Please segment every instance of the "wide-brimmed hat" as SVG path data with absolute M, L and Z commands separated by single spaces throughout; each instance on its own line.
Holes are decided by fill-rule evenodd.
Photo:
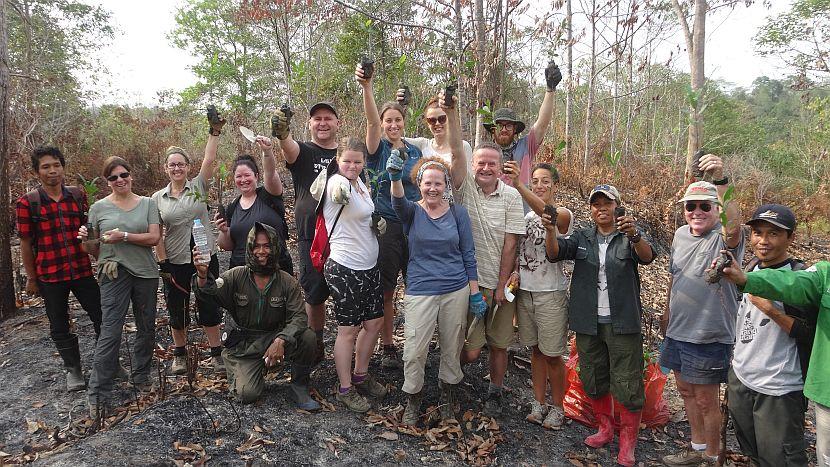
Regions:
M 498 108 L 493 114 L 492 123 L 485 123 L 484 126 L 486 130 L 492 132 L 498 122 L 502 121 L 514 123 L 516 126 L 515 134 L 520 134 L 525 130 L 526 126 L 524 122 L 520 120 L 516 112 L 509 108 Z
M 682 203 L 688 201 L 709 201 L 715 203 L 720 203 L 716 186 L 711 183 L 704 181 L 699 181 L 691 184 L 686 189 L 684 197 L 679 200 L 678 203 Z

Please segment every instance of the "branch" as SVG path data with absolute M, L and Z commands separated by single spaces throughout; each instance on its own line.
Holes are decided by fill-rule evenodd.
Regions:
M 361 14 L 369 18 L 391 25 L 425 29 L 435 32 L 448 39 L 454 39 L 453 36 L 445 31 L 429 26 L 410 23 L 395 22 L 381 18 L 366 11 L 346 3 L 340 0 L 332 0 L 336 3 Z
M 691 33 L 689 29 L 688 22 L 686 16 L 681 7 L 678 0 L 672 0 L 672 4 L 676 13 L 682 29 L 686 43 L 689 54 L 693 53 L 693 42 Z

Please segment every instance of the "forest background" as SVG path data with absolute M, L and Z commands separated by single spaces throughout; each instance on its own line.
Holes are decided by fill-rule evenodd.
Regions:
M 805 238 L 825 238 L 830 230 L 830 90 L 830 0 L 793 0 L 784 13 L 769 18 L 752 39 L 758 53 L 777 56 L 783 65 L 756 79 L 748 89 L 709 79 L 705 76 L 706 19 L 730 10 L 771 7 L 771 0 L 539 0 L 187 0 L 180 2 L 168 41 L 196 57 L 195 82 L 182 91 L 159 90 L 155 105 L 99 104 L 101 91 L 88 83 L 105 81 L 110 72 L 94 54 L 119 34 L 110 12 L 96 3 L 70 0 L 0 0 L 0 102 L 0 205 L 8 206 L 0 226 L 0 318 L 14 310 L 11 250 L 14 200 L 32 186 L 29 155 L 38 144 L 56 144 L 67 154 L 67 182 L 95 179 L 106 156 L 120 155 L 132 163 L 136 192 L 148 195 L 168 182 L 161 168 L 164 148 L 177 144 L 200 158 L 207 136 L 203 109 L 215 103 L 231 122 L 220 146 L 220 161 L 227 166 L 237 154 L 254 150 L 235 128 L 241 124 L 267 135 L 269 114 L 284 102 L 295 108 L 292 130 L 304 140 L 307 105 L 323 99 L 336 103 L 344 121 L 343 135 L 363 135 L 365 126 L 360 91 L 353 78 L 354 64 L 364 55 L 376 59 L 375 93 L 380 102 L 387 100 L 402 83 L 410 87 L 414 96 L 407 122 L 407 135 L 429 135 L 420 116 L 424 105 L 445 84 L 457 82 L 466 137 L 471 143 L 487 138 L 482 127 L 495 107 L 510 106 L 532 124 L 544 91 L 542 70 L 550 59 L 559 63 L 565 78 L 557 92 L 555 116 L 539 158 L 556 162 L 564 184 L 584 195 L 596 182 L 612 182 L 656 235 L 670 235 L 678 221 L 672 204 L 687 180 L 687 163 L 698 147 L 725 157 L 737 201 L 748 211 L 762 202 L 781 202 L 795 208 Z M 669 55 L 656 53 L 670 39 L 680 37 L 685 45 Z

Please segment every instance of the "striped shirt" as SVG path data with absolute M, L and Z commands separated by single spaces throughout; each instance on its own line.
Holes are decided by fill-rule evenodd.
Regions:
M 523 204 L 521 196 L 517 190 L 499 180 L 495 191 L 487 196 L 476 183 L 472 172 L 468 170 L 461 186 L 455 193 L 455 199 L 468 210 L 471 222 L 477 262 L 479 285 L 494 290 L 498 284 L 500 265 L 505 233 L 521 235 L 525 234 L 525 226 Z

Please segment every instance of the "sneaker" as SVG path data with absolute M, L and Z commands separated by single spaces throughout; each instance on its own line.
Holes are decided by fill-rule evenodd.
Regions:
M 502 399 L 503 395 L 501 390 L 497 390 L 489 393 L 485 402 L 484 412 L 487 416 L 495 418 L 501 416 L 502 412 Z
M 175 375 L 182 375 L 187 373 L 187 355 L 175 355 L 173 361 L 171 368 L 171 373 Z
M 373 376 L 369 374 L 367 374 L 364 380 L 360 383 L 354 383 L 353 385 L 357 390 L 362 395 L 380 399 L 381 398 L 385 397 L 388 392 L 387 388 L 382 384 L 375 380 Z
M 531 409 L 529 414 L 526 416 L 526 420 L 532 423 L 537 424 L 541 424 L 545 418 L 545 408 L 542 403 L 534 399 L 533 398 L 530 405 Z
M 712 457 L 702 453 L 701 457 L 702 461 L 698 464 L 698 467 L 703 467 L 716 466 L 718 461 L 718 456 Z
M 401 362 L 397 350 L 394 345 L 383 345 L 383 355 L 381 360 L 381 364 L 382 368 L 389 369 L 397 369 L 401 368 Z
M 676 454 L 663 456 L 662 460 L 665 465 L 672 466 L 699 465 L 704 460 L 703 451 L 697 451 L 687 448 Z
M 225 372 L 226 369 L 222 355 L 220 355 L 210 357 L 210 362 L 215 372 Z
M 549 411 L 542 424 L 544 428 L 553 430 L 557 430 L 561 429 L 564 422 L 564 411 L 562 407 L 552 406 Z
M 337 392 L 336 399 L 345 405 L 349 410 L 360 413 L 365 413 L 372 407 L 366 398 L 358 393 L 354 386 L 349 388 L 348 392 L 344 393 L 340 392 L 338 388 Z

